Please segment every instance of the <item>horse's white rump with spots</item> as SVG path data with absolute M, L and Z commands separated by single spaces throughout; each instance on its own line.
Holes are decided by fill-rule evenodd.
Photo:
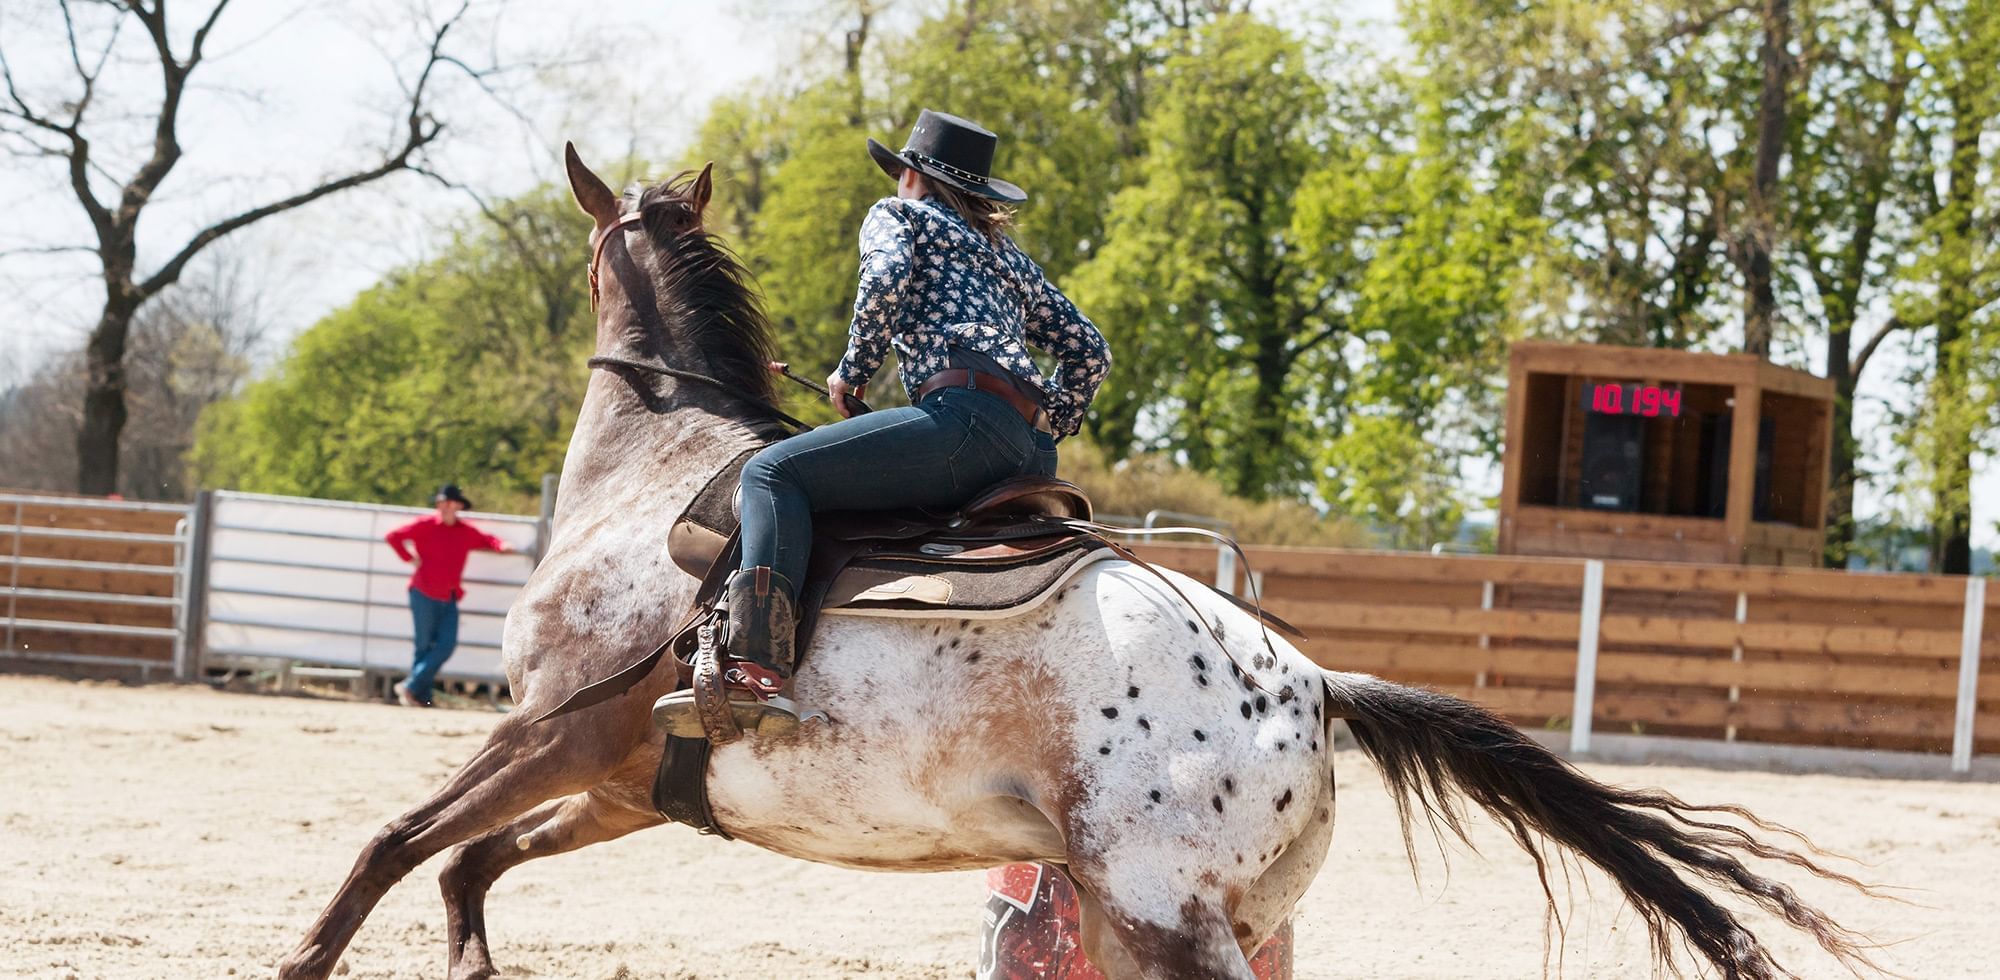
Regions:
M 1085 570 L 1038 611 L 1009 620 L 825 618 L 797 678 L 800 699 L 833 714 L 832 726 L 808 726 L 793 739 L 746 740 L 715 751 L 710 797 L 719 821 L 735 835 L 781 852 L 862 867 L 918 870 L 971 869 L 1030 857 L 1066 863 L 1093 888 L 1117 896 L 1121 913 L 1163 927 L 1176 927 L 1190 899 L 1230 909 L 1309 825 L 1331 821 L 1331 787 L 1321 670 L 1274 633 L 1275 662 L 1263 646 L 1256 619 L 1185 576 L 1163 569 L 1200 608 L 1199 616 L 1152 574 L 1125 561 L 1104 561 Z M 1245 923 L 1253 940 L 1266 937 L 1311 877 L 1305 873 L 1271 920 Z M 1235 656 L 1228 656 L 1199 619 L 1206 618 Z

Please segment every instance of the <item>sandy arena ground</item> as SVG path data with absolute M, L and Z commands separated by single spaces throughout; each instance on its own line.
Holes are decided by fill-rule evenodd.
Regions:
M 479 711 L 421 711 L 332 700 L 216 693 L 200 687 L 127 687 L 0 675 L 0 978 L 118 978 L 270 976 L 378 826 L 419 800 L 477 747 L 498 715 Z M 499 965 L 506 976 L 608 978 L 963 978 L 972 975 L 984 891 L 980 873 L 890 876 L 805 864 L 675 826 L 517 868 L 494 888 L 487 915 Z M 1591 766 L 1594 775 L 1616 783 L 1659 785 L 1694 801 L 1733 801 L 1810 833 L 1821 846 L 1867 861 L 1862 877 L 1905 888 L 1908 904 L 1870 900 L 1829 884 L 1800 883 L 1806 896 L 1889 946 L 1878 959 L 1905 977 L 2000 977 L 2000 786 L 1675 768 Z M 1296 915 L 1298 978 L 1531 978 L 1543 976 L 1541 897 L 1529 862 L 1488 822 L 1476 827 L 1484 858 L 1453 847 L 1448 876 L 1434 848 L 1425 853 L 1422 884 L 1411 881 L 1389 803 L 1367 761 L 1349 749 L 1335 761 L 1342 785 L 1333 853 Z M 442 977 L 445 968 L 436 858 L 392 891 L 363 929 L 341 968 L 352 978 Z M 1643 931 L 1601 878 L 1572 897 L 1559 977 L 1644 977 Z M 1752 922 L 1789 967 L 1810 978 L 1846 975 L 1802 938 L 1762 916 Z

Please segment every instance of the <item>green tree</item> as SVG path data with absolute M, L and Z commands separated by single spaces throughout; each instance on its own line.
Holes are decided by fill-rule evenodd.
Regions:
M 1023 3 L 1002 19 L 965 12 L 965 20 L 936 19 L 890 48 L 888 69 L 891 98 L 883 115 L 890 129 L 878 139 L 897 147 L 922 107 L 954 112 L 1004 135 L 994 170 L 1030 191 L 1030 201 L 1018 210 L 1013 236 L 1057 282 L 1093 253 L 1103 236 L 1105 213 L 1129 162 L 1120 152 L 1116 121 L 1102 106 L 1088 67 L 1103 54 L 1091 55 L 1090 34 L 1054 45 L 1042 33 L 1036 10 Z M 1065 24 L 1065 29 L 1089 32 L 1106 26 L 1100 15 Z
M 1904 182 L 1899 179 L 1912 125 L 1909 94 L 1920 64 L 1913 54 L 1909 4 L 1829 4 L 1807 19 L 1801 33 L 1802 109 L 1791 156 L 1793 200 L 1792 240 L 1812 289 L 1807 313 L 1824 322 L 1827 341 L 1826 373 L 1836 386 L 1833 450 L 1828 501 L 1826 563 L 1844 568 L 1855 539 L 1853 499 L 1858 480 L 1853 404 L 1857 386 L 1882 341 L 1908 324 L 1884 313 L 1900 269 L 1893 257 L 1910 246 Z M 1857 350 L 1857 331 L 1869 334 Z
M 543 473 L 558 471 L 588 375 L 582 363 L 594 345 L 594 326 L 580 269 L 587 260 L 585 223 L 564 191 L 550 188 L 498 205 L 470 224 L 441 257 L 394 274 L 301 334 L 272 372 L 203 415 L 191 459 L 204 486 L 382 502 L 420 502 L 440 479 L 457 480 L 488 507 L 529 507 Z
M 1391 548 L 1420 549 L 1455 536 L 1464 514 L 1457 490 L 1457 474 L 1448 456 L 1434 452 L 1423 432 L 1394 414 L 1356 414 L 1340 437 L 1327 445 L 1322 461 L 1331 477 L 1325 482 L 1336 511 L 1381 530 Z
M 2000 371 L 2000 252 L 2000 192 L 1993 154 L 1986 148 L 2000 137 L 2000 81 L 1993 66 L 2000 63 L 2000 11 L 1984 0 L 1940 0 L 1914 26 L 1915 44 L 1927 69 L 1918 82 L 1919 126 L 1912 177 L 1923 221 L 1899 312 L 1904 320 L 1934 326 L 1929 342 L 1931 375 L 1909 444 L 1916 449 L 1914 471 L 1929 501 L 1932 570 L 1952 574 L 1971 573 L 1972 455 L 1982 444 L 1993 447 L 1996 376 Z
M 1329 288 L 1293 228 L 1298 192 L 1327 149 L 1318 140 L 1327 102 L 1299 44 L 1276 27 L 1234 14 L 1198 29 L 1161 70 L 1158 95 L 1146 122 L 1148 152 L 1135 185 L 1120 192 L 1113 203 L 1103 248 L 1075 274 L 1073 294 L 1101 325 L 1118 354 L 1089 429 L 1093 438 L 1119 454 L 1147 447 L 1171 450 L 1199 470 L 1217 473 L 1231 491 L 1256 498 L 1299 491 L 1310 483 L 1311 444 L 1325 426 L 1305 408 L 1330 397 L 1342 374 L 1334 357 L 1321 362 L 1335 371 L 1307 370 L 1309 356 L 1346 331 Z M 1149 422 L 1160 435 L 1140 431 Z
M 1932 568 L 1963 573 L 1970 568 L 1971 454 L 1991 433 L 1992 306 L 2000 299 L 2000 265 L 1989 246 L 2000 207 L 1991 190 L 1992 156 L 1980 150 L 2000 120 L 1991 66 L 2000 53 L 1991 6 L 1946 0 L 1903 0 L 1899 2 L 1829 4 L 1807 19 L 1801 61 L 1807 93 L 1795 150 L 1793 242 L 1814 290 L 1815 313 L 1827 323 L 1827 373 L 1838 386 L 1826 560 L 1842 566 L 1854 546 L 1853 493 L 1861 478 L 1852 412 L 1856 387 L 1884 341 L 1902 336 L 1919 359 L 1900 380 L 1922 393 L 1914 411 L 1890 415 L 1903 465 L 1884 466 L 1883 490 L 1921 497 L 1933 539 Z M 1868 335 L 1857 351 L 1857 331 Z
M 893 186 L 865 153 L 866 128 L 846 121 L 854 82 L 843 76 L 819 84 L 796 98 L 777 124 L 785 135 L 786 155 L 769 174 L 760 208 L 751 216 L 745 237 L 738 246 L 761 285 L 783 355 L 807 378 L 823 378 L 844 349 L 856 284 L 858 229 L 870 204 L 893 191 Z M 788 393 L 788 405 L 807 418 L 832 418 L 830 407 L 812 408 L 816 396 L 801 387 Z M 870 403 L 893 405 L 894 383 L 870 385 Z
M 1122 84 L 1131 54 L 1113 23 L 1127 8 L 1109 3 L 956 4 L 922 23 L 910 38 L 868 39 L 865 23 L 848 37 L 840 68 L 786 99 L 746 95 L 719 100 L 706 122 L 696 156 L 720 160 L 722 174 L 741 173 L 744 193 L 717 219 L 756 271 L 788 357 L 809 377 L 830 367 L 843 349 L 853 296 L 858 226 L 870 203 L 895 191 L 861 148 L 868 135 L 898 147 L 920 108 L 933 107 L 969 116 L 1005 134 L 994 169 L 1032 190 L 1031 202 L 1019 212 L 1014 236 L 1058 281 L 1098 245 L 1111 193 L 1125 172 L 1120 119 L 1134 101 Z M 890 371 L 869 393 L 875 404 L 898 405 L 903 396 Z M 788 393 L 789 409 L 814 418 L 813 396 L 800 390 Z

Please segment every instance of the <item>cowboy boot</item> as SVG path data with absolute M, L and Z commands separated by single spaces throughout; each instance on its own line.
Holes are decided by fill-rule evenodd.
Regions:
M 732 714 L 739 728 L 765 735 L 783 734 L 797 729 L 801 716 L 791 697 L 790 677 L 795 660 L 795 607 L 787 589 L 788 579 L 767 566 L 758 566 L 734 572 L 719 603 L 727 612 L 726 630 L 719 644 L 725 658 L 721 663 Z M 683 689 L 659 699 L 652 717 L 657 728 L 679 737 L 701 737 L 705 735 L 693 689 Z
M 724 600 L 729 611 L 729 627 L 724 647 L 730 658 L 749 661 L 776 677 L 778 684 L 787 684 L 795 663 L 795 641 L 796 611 L 790 595 L 791 582 L 767 565 L 737 570 L 727 583 Z

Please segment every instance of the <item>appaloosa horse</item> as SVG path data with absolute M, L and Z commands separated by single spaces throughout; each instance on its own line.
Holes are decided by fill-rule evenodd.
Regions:
M 1716 886 L 1785 919 L 1845 962 L 1867 964 L 1858 940 L 1782 886 L 1744 868 L 1739 855 L 1774 858 L 1853 884 L 1797 855 L 1696 816 L 1719 809 L 1764 827 L 1737 808 L 1691 806 L 1664 794 L 1615 789 L 1590 780 L 1493 715 L 1461 700 L 1320 668 L 1281 639 L 1266 647 L 1256 618 L 1183 577 L 1181 600 L 1158 579 L 1121 560 L 1095 563 L 1036 611 L 1005 620 L 825 618 L 795 680 L 800 701 L 833 716 L 785 737 L 750 737 L 715 749 L 708 787 L 718 822 L 736 837 L 790 856 L 852 867 L 904 871 L 972 869 L 1031 859 L 1061 864 L 1077 886 L 1087 955 L 1113 978 L 1251 977 L 1246 955 L 1272 935 L 1321 867 L 1332 829 L 1331 723 L 1341 717 L 1381 769 L 1409 824 L 1419 808 L 1458 830 L 1460 793 L 1494 815 L 1538 861 L 1541 834 L 1608 872 L 1644 919 L 1663 961 L 1680 941 L 1728 978 L 1786 975 L 1739 920 L 1695 885 Z M 510 867 L 661 824 L 648 792 L 662 749 L 648 714 L 675 674 L 661 669 L 624 697 L 537 724 L 532 719 L 651 648 L 689 604 L 697 583 L 667 561 L 663 532 L 714 471 L 763 437 L 773 396 L 768 328 L 739 264 L 701 226 L 712 183 L 707 169 L 621 200 L 569 150 L 567 164 L 575 197 L 595 222 L 599 355 L 703 374 L 719 385 L 624 368 L 592 377 L 564 466 L 551 546 L 507 618 L 503 649 L 517 708 L 439 792 L 378 832 L 279 975 L 325 978 L 383 892 L 427 858 L 456 845 L 442 873 L 452 978 L 493 976 L 482 908 L 487 889 Z

